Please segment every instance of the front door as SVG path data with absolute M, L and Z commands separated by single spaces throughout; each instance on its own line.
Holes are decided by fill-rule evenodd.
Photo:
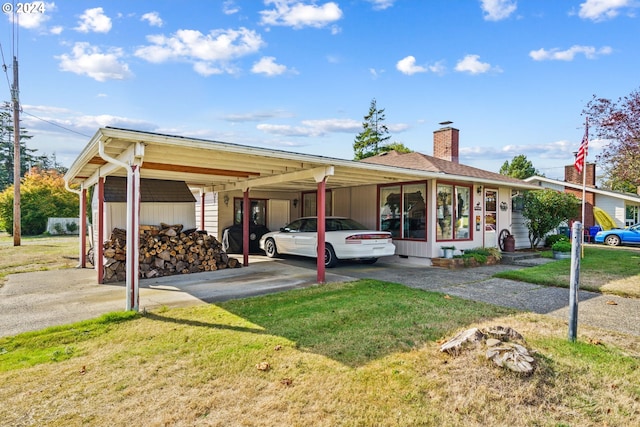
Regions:
M 486 189 L 484 195 L 484 230 L 484 247 L 497 247 L 497 233 L 498 229 L 497 218 L 497 201 L 498 191 L 494 189 Z

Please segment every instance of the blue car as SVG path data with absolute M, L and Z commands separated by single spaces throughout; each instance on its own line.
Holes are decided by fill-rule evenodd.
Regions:
M 599 231 L 595 236 L 594 241 L 597 243 L 603 243 L 610 246 L 618 246 L 622 244 L 640 244 L 640 223 L 623 229 L 614 229 Z

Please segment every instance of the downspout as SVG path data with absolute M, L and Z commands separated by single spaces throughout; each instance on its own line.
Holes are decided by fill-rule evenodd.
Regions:
M 135 181 L 136 175 L 136 170 L 140 165 L 130 165 L 106 154 L 105 149 L 104 142 L 101 138 L 98 142 L 99 154 L 102 159 L 110 163 L 123 168 L 127 171 L 127 216 L 126 223 L 127 235 L 126 244 L 127 248 L 126 269 L 126 282 L 127 296 L 126 311 L 138 310 L 139 295 L 138 282 L 139 259 L 138 234 L 139 210 L 140 193 Z M 134 159 L 138 150 L 134 148 Z
M 65 180 L 65 189 L 70 192 L 77 194 L 79 197 L 79 244 L 79 263 L 77 268 L 85 268 L 86 264 L 86 210 L 86 191 L 81 183 L 81 189 L 77 190 L 70 187 L 68 182 L 69 181 Z

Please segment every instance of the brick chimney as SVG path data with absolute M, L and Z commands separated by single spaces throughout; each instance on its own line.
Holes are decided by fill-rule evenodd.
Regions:
M 583 174 L 578 173 L 573 164 L 571 165 L 565 165 L 565 182 L 567 182 L 582 185 L 583 178 Z M 596 182 L 595 163 L 587 163 L 582 173 L 586 172 L 586 186 L 594 188 L 596 187 Z
M 459 163 L 459 130 L 451 127 L 444 127 L 435 131 L 434 132 L 434 143 L 433 153 L 434 157 L 457 163 Z

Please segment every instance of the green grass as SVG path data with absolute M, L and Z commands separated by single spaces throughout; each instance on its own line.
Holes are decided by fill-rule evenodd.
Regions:
M 139 314 L 135 312 L 115 312 L 101 316 L 96 319 L 79 322 L 69 325 L 49 327 L 39 331 L 29 332 L 12 337 L 0 338 L 0 372 L 10 370 L 19 369 L 43 363 L 62 361 L 81 354 L 78 350 L 78 345 L 84 342 L 103 335 L 110 330 L 111 326 L 120 322 L 136 318 Z
M 360 280 L 347 283 L 337 283 L 217 304 L 137 313 L 113 313 L 93 320 L 0 339 L 0 425 L 129 425 L 132 417 L 148 425 L 293 425 L 297 426 L 518 425 L 631 425 L 640 415 L 640 341 L 634 336 L 601 335 L 585 326 L 577 343 L 568 342 L 564 320 L 516 311 L 373 280 Z M 455 358 L 439 352 L 440 343 L 462 329 L 498 324 L 512 327 L 524 335 L 536 361 L 536 370 L 529 377 L 509 373 L 487 362 L 481 349 L 472 349 Z M 256 369 L 260 362 L 269 363 L 269 370 Z
M 471 322 L 509 314 L 516 311 L 485 304 L 445 298 L 441 294 L 427 293 L 397 284 L 365 279 L 354 282 L 303 289 L 284 294 L 275 294 L 255 299 L 236 300 L 220 305 L 227 310 L 265 328 L 268 332 L 296 342 L 300 349 L 322 354 L 351 366 L 357 366 L 400 349 L 409 350 L 418 347 L 426 341 L 436 341 L 451 331 Z
M 20 246 L 13 246 L 13 237 L 3 232 L 0 235 L 0 287 L 4 282 L 7 275 L 16 273 L 70 268 L 78 265 L 79 236 L 22 236 Z
M 640 251 L 632 249 L 612 248 L 593 246 L 584 246 L 584 256 L 580 261 L 580 288 L 586 290 L 609 293 L 624 296 L 640 298 Z M 527 267 L 522 269 L 505 271 L 497 273 L 495 277 L 503 278 L 550 286 L 563 287 L 569 288 L 571 260 L 560 260 L 532 267 Z

